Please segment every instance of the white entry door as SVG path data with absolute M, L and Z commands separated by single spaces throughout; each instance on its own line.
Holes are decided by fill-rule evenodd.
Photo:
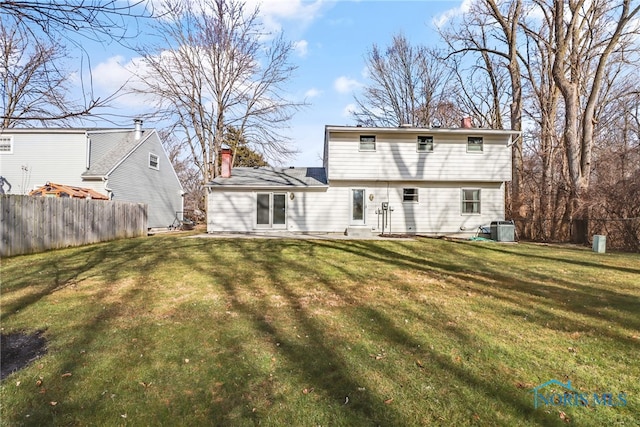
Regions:
M 365 189 L 351 189 L 351 217 L 350 221 L 351 225 L 365 225 Z
M 286 228 L 286 193 L 257 193 L 256 204 L 256 224 L 258 228 Z

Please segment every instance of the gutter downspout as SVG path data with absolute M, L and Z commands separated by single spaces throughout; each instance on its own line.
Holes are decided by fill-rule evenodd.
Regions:
M 104 188 L 107 193 L 109 200 L 113 200 L 114 195 L 113 190 L 108 187 L 108 176 L 107 178 L 106 176 L 102 178 L 104 184 Z

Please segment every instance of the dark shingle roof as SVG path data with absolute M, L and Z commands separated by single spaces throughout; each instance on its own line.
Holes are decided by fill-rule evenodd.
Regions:
M 309 167 L 283 168 L 261 167 L 257 168 L 245 167 L 234 167 L 230 178 L 217 177 L 207 185 L 212 188 L 221 187 L 309 187 L 327 187 L 327 181 L 325 169 L 321 167 Z
M 82 176 L 106 176 L 112 169 L 117 164 L 135 148 L 143 139 L 136 140 L 134 131 L 127 130 L 120 132 L 106 132 L 102 133 L 98 132 L 90 135 L 91 138 L 95 140 L 95 143 L 108 144 L 108 149 L 104 151 L 103 155 L 96 159 L 92 159 L 89 169 L 82 174 Z

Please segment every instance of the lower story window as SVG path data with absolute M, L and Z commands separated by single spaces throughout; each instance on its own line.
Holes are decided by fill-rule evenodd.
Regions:
M 463 214 L 480 214 L 481 202 L 480 196 L 481 192 L 480 189 L 462 189 L 462 206 L 461 210 Z
M 417 202 L 419 201 L 418 194 L 418 188 L 404 188 L 403 191 L 403 202 Z

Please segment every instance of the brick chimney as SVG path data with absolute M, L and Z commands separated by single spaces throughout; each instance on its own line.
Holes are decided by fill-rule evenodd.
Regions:
M 472 125 L 472 118 L 470 117 L 464 117 L 461 121 L 461 127 L 466 129 L 474 127 Z
M 221 148 L 221 178 L 231 178 L 232 160 L 232 153 L 231 149 L 227 148 Z

